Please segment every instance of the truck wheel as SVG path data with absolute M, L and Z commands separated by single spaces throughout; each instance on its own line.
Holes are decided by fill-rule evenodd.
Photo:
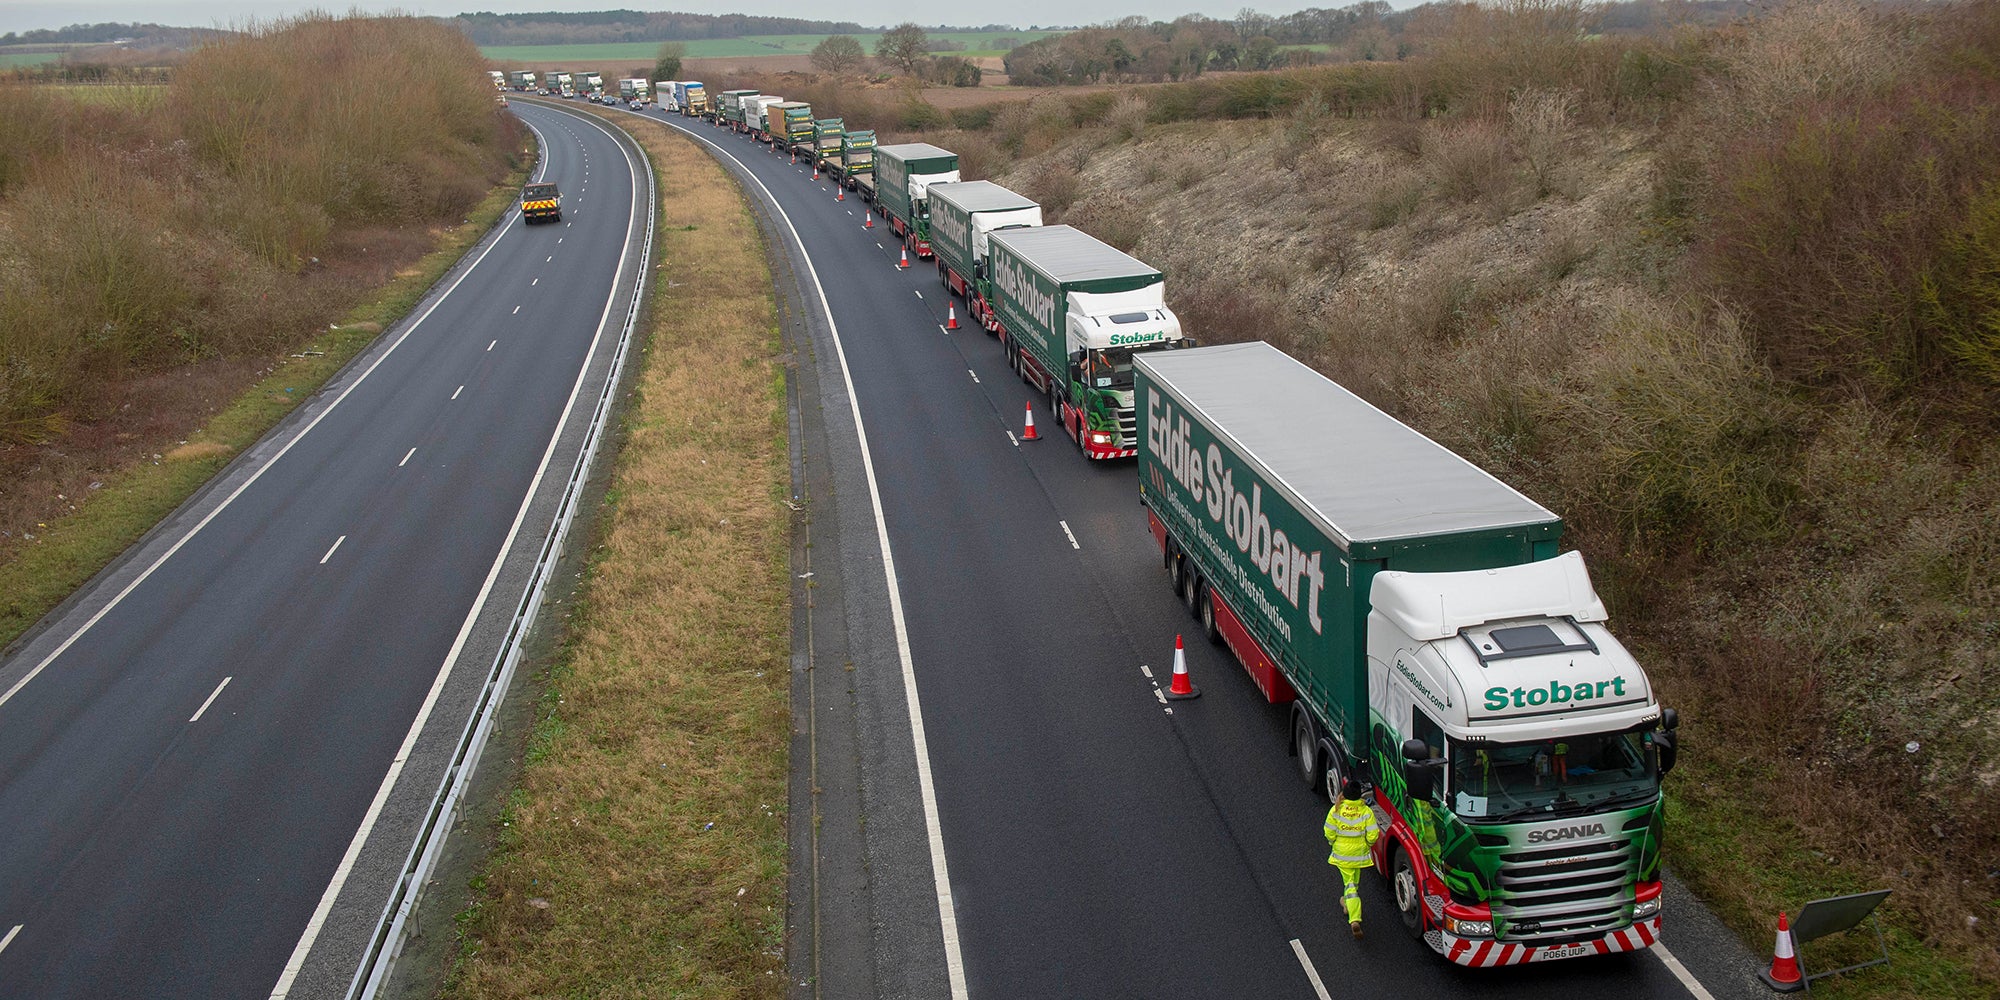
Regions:
M 1414 871 L 1414 865 L 1400 843 L 1391 848 L 1391 868 L 1389 878 L 1402 925 L 1413 938 L 1423 938 L 1424 922 L 1422 892 Z
M 1211 589 L 1205 587 L 1200 609 L 1200 619 L 1204 636 L 1211 645 L 1221 645 L 1222 639 L 1216 620 L 1215 597 Z
M 1181 597 L 1184 604 L 1191 614 L 1195 613 L 1204 591 L 1204 585 L 1197 574 L 1190 572 L 1185 574 Z
M 1320 759 L 1325 762 L 1323 781 L 1319 791 L 1330 803 L 1338 800 L 1340 790 L 1345 779 L 1346 768 L 1342 754 L 1334 745 L 1331 739 L 1322 735 L 1318 741 Z
M 1302 779 L 1308 787 L 1322 790 L 1325 786 L 1326 772 L 1325 761 L 1319 754 L 1318 727 L 1306 710 L 1295 702 L 1292 713 L 1292 750 Z

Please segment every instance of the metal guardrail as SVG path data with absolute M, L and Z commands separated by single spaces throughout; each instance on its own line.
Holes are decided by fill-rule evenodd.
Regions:
M 460 813 L 464 792 L 477 766 L 522 653 L 522 642 L 531 630 L 548 583 L 567 537 L 619 386 L 643 298 L 658 210 L 658 192 L 653 166 L 643 147 L 618 130 L 621 141 L 631 141 L 643 164 L 648 192 L 645 233 L 633 286 L 633 295 L 603 388 L 596 400 L 583 448 L 568 477 L 552 527 L 540 547 L 526 593 L 516 607 L 507 632 L 480 693 L 476 709 L 460 739 L 451 764 L 444 775 L 394 890 L 347 992 L 348 1000 L 371 1000 L 380 994 L 402 950 L 410 919 L 423 894 L 423 888 L 446 843 L 448 831 Z

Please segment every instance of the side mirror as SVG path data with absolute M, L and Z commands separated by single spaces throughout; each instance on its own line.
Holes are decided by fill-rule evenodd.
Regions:
M 1654 735 L 1654 740 L 1658 753 L 1658 763 L 1660 775 L 1664 777 L 1673 769 L 1677 761 L 1678 743 L 1678 714 L 1673 708 L 1665 708 L 1662 714 L 1662 730 Z
M 1414 800 L 1430 800 L 1435 793 L 1438 774 L 1438 762 L 1432 758 L 1430 747 L 1422 740 L 1408 739 L 1401 746 L 1401 754 L 1405 758 L 1401 769 L 1408 795 Z

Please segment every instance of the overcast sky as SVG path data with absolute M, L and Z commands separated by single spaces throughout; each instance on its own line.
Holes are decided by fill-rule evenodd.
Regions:
M 959 25 L 1012 21 L 1014 26 L 1090 24 L 1136 14 L 1167 20 L 1189 12 L 1230 18 L 1246 5 L 1277 15 L 1313 6 L 1339 7 L 1353 0 L 1301 0 L 1276 7 L 1234 0 L 1013 0 L 995 9 L 973 4 L 919 5 L 891 0 L 853 0 L 835 5 L 797 0 L 739 0 L 723 3 L 680 0 L 667 4 L 606 0 L 410 0 L 406 2 L 316 3 L 297 0 L 163 0 L 154 3 L 129 0 L 0 0 L 0 33 L 62 27 L 83 22 L 157 23 L 183 27 L 228 27 L 316 10 L 342 12 L 353 9 L 374 13 L 395 11 L 447 17 L 461 12 L 590 11 L 613 9 L 672 10 L 714 14 L 737 13 L 825 20 L 848 20 L 867 25 L 890 25 L 908 20 Z M 1393 0 L 1394 7 L 1408 7 L 1419 0 Z

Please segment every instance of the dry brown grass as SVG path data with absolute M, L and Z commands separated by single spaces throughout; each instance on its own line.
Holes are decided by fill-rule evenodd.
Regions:
M 663 178 L 669 176 L 656 255 L 675 280 L 655 283 L 643 358 L 608 500 L 610 510 L 560 664 L 552 671 L 520 779 L 476 902 L 460 919 L 465 946 L 448 997 L 783 997 L 789 626 L 784 485 L 788 473 L 781 373 L 769 281 L 740 281 L 765 269 L 758 234 L 733 183 L 693 143 L 649 126 L 640 135 Z

